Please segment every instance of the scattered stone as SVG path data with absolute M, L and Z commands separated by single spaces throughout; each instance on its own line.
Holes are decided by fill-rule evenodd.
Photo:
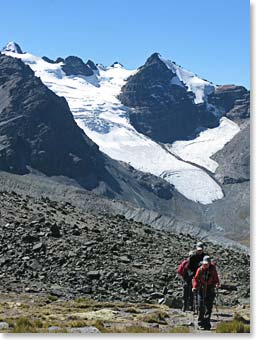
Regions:
M 26 204 L 31 210 L 24 210 L 24 202 L 17 199 L 22 196 L 0 192 L 1 209 L 6 213 L 0 222 L 0 248 L 1 252 L 0 261 L 0 287 L 2 292 L 18 292 L 43 293 L 66 299 L 80 297 L 90 298 L 106 301 L 146 302 L 166 304 L 172 308 L 181 308 L 183 288 L 180 280 L 176 275 L 178 265 L 189 251 L 196 243 L 196 239 L 189 235 L 176 235 L 162 231 L 143 232 L 147 227 L 140 223 L 113 216 L 88 213 L 70 205 L 64 205 L 67 213 L 65 220 L 56 214 L 46 214 L 52 211 L 53 207 L 61 214 L 63 204 L 52 202 L 50 207 L 48 199 L 40 199 L 26 198 Z M 219 292 L 219 298 L 223 306 L 230 306 L 240 304 L 248 304 L 250 295 L 250 270 L 249 262 L 250 258 L 247 254 L 228 248 L 224 257 L 224 247 L 206 242 L 208 251 L 217 261 L 217 265 L 223 287 Z M 40 229 L 45 234 L 40 236 L 36 229 L 38 224 L 31 224 L 30 221 L 39 221 L 38 212 L 47 216 Z M 79 236 L 71 234 L 73 230 L 78 228 L 81 232 Z M 51 237 L 51 232 L 57 236 L 62 237 Z M 18 222 L 22 215 L 22 223 Z M 84 222 L 78 223 L 82 217 Z M 9 228 L 5 227 L 8 222 Z M 129 237 L 130 243 L 126 242 Z
M 149 296 L 153 299 L 160 299 L 164 297 L 164 295 L 162 293 L 158 292 L 154 292 Z
M 100 272 L 98 271 L 91 271 L 87 273 L 87 277 L 91 280 L 97 279 L 96 280 L 100 278 Z
M 53 226 L 52 224 L 50 228 L 51 234 L 51 236 L 54 237 L 58 238 L 62 236 L 61 235 L 59 227 L 55 224 L 53 224 Z
M 165 299 L 164 304 L 171 308 L 179 309 L 182 308 L 182 299 L 177 297 L 170 296 L 166 296 Z
M 91 326 L 87 326 L 89 327 L 72 327 L 70 330 L 71 333 L 79 333 L 83 334 L 92 333 L 101 333 L 98 328 Z
M 38 251 L 42 249 L 43 247 L 44 249 L 44 245 L 41 241 L 40 243 L 35 244 L 32 249 L 34 250 L 32 251 Z
M 9 324 L 6 322 L 0 322 L 0 330 L 9 329 Z
M 62 330 L 61 329 L 61 327 L 57 326 L 49 326 L 48 329 L 49 332 L 54 332 Z

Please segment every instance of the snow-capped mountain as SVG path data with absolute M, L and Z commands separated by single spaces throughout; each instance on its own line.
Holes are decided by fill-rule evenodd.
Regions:
M 19 45 L 16 43 L 12 41 L 8 43 L 2 50 L 2 52 L 11 52 L 19 54 L 22 54 L 23 53 Z
M 59 96 L 65 97 L 77 123 L 94 142 L 99 146 L 100 150 L 112 158 L 128 163 L 138 170 L 158 176 L 173 184 L 178 191 L 188 199 L 203 204 L 209 204 L 224 197 L 222 185 L 213 177 L 218 164 L 210 157 L 223 148 L 240 130 L 239 125 L 226 117 L 221 101 L 219 106 L 215 106 L 211 96 L 217 95 L 218 87 L 157 54 L 150 57 L 144 66 L 136 70 L 127 70 L 120 64 L 116 62 L 110 67 L 97 66 L 91 61 L 85 63 L 78 57 L 59 58 L 55 61 L 46 57 L 42 58 L 28 53 L 22 53 L 21 49 L 9 47 L 1 51 L 7 55 L 20 59 L 32 69 L 45 85 Z M 177 130 L 181 132 L 179 136 L 186 137 L 184 141 L 172 137 L 166 142 L 161 141 L 153 129 L 162 121 L 162 116 L 158 114 L 158 107 L 163 107 L 164 117 L 164 124 L 160 128 L 160 132 L 165 134 L 164 127 L 168 127 L 167 134 Z M 176 113 L 170 122 L 173 107 L 177 109 Z M 233 102 L 227 108 L 227 112 L 235 107 Z M 234 101 L 241 99 L 235 96 Z M 146 83 L 138 84 L 146 79 Z M 144 89 L 145 84 L 150 86 Z

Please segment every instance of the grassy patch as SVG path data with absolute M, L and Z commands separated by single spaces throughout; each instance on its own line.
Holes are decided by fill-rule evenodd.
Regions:
M 190 331 L 188 326 L 178 326 L 171 328 L 169 331 L 169 333 L 189 333 Z
M 97 320 L 92 322 L 91 321 L 90 326 L 94 326 L 95 327 L 102 333 L 110 333 L 110 330 L 105 327 L 103 322 L 99 320 Z
M 133 325 L 129 326 L 120 328 L 114 328 L 110 331 L 107 332 L 114 333 L 159 333 L 161 332 L 157 329 L 152 328 L 148 327 L 146 327 L 138 325 Z
M 236 313 L 233 320 L 232 321 L 222 322 L 221 323 L 217 325 L 216 332 L 217 333 L 250 333 L 250 322 L 247 320 L 246 320 L 240 315 Z
M 149 323 L 151 323 L 166 324 L 166 322 L 165 318 L 169 317 L 169 314 L 166 312 L 162 310 L 160 310 L 158 311 L 141 315 L 138 316 L 138 320 Z
M 126 307 L 128 308 L 124 308 L 123 311 L 129 313 L 137 314 L 141 313 L 141 310 L 137 308 L 133 307 Z
M 50 295 L 47 297 L 48 301 L 53 302 L 58 300 L 58 297 L 57 297 L 53 295 Z
M 39 324 L 41 329 L 42 325 L 39 321 L 38 323 L 39 320 L 33 320 L 35 321 L 30 320 L 26 317 L 21 317 L 16 320 L 15 321 L 13 329 L 12 328 L 11 333 L 36 333 L 38 328 L 38 326 Z
M 235 321 L 226 322 L 222 322 L 218 325 L 216 329 L 216 333 L 250 333 L 250 325 L 246 325 L 243 323 L 239 321 L 233 320 Z

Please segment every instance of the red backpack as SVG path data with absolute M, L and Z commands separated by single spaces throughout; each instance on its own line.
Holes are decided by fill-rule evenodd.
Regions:
M 184 278 L 184 277 L 186 273 L 188 268 L 189 262 L 190 259 L 188 258 L 184 260 L 183 260 L 179 266 L 177 272 L 180 276 Z

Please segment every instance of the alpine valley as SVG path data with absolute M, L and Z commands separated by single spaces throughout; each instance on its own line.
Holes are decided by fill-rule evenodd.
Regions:
M 30 294 L 35 295 L 40 307 L 56 301 L 52 308 L 61 308 L 58 299 L 90 298 L 99 301 L 118 301 L 125 303 L 156 303 L 165 300 L 171 308 L 180 308 L 181 286 L 176 277 L 176 267 L 199 240 L 204 241 L 208 252 L 217 261 L 222 283 L 221 292 L 226 307 L 248 305 L 250 296 L 249 265 L 250 225 L 250 92 L 242 86 L 229 84 L 216 85 L 157 53 L 153 53 L 137 70 L 127 70 L 119 61 L 107 66 L 75 56 L 59 57 L 55 60 L 25 52 L 16 42 L 10 42 L 0 52 L 0 253 L 1 301 L 12 298 L 16 301 L 16 294 L 26 294 L 21 298 L 32 303 Z M 188 315 L 179 316 L 170 308 L 164 323 L 157 324 L 164 333 L 172 325 L 187 322 Z M 22 308 L 10 310 L 4 306 L 5 314 L 0 314 L 1 319 L 16 317 Z M 121 304 L 109 316 L 120 312 L 122 319 L 129 308 L 140 308 Z M 81 305 L 73 305 L 68 308 L 77 313 Z M 147 313 L 143 304 L 139 319 Z M 148 323 L 149 329 L 154 332 L 154 323 Z M 96 314 L 100 305 L 95 305 Z M 105 327 L 112 327 L 107 321 Z

